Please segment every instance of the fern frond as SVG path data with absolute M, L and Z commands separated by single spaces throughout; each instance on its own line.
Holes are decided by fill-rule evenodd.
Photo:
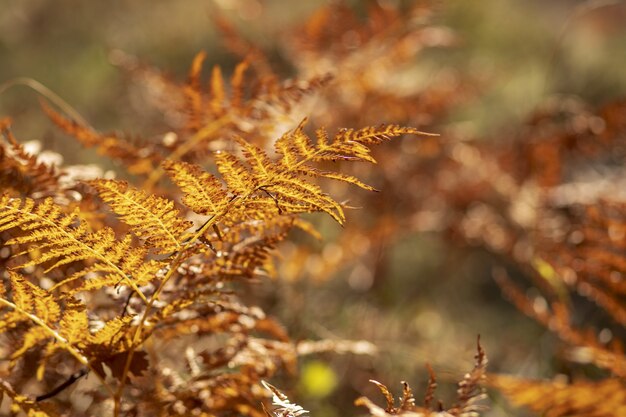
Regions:
M 221 151 L 215 154 L 216 165 L 226 184 L 228 189 L 237 194 L 244 195 L 251 192 L 257 188 L 259 184 L 254 176 L 244 164 L 236 157 L 229 153 Z
M 271 413 L 265 410 L 267 417 L 274 417 L 278 416 L 283 417 L 298 417 L 309 413 L 308 411 L 296 404 L 290 402 L 289 398 L 283 393 L 275 387 L 265 381 L 261 381 L 262 385 L 272 394 L 272 404 L 277 407 Z
M 8 307 L 11 311 L 4 316 L 3 321 L 7 321 L 6 316 L 13 316 L 8 320 L 20 321 L 31 325 L 22 338 L 22 343 L 20 347 L 14 350 L 11 356 L 12 364 L 29 350 L 45 341 L 53 339 L 54 343 L 50 349 L 44 349 L 44 360 L 59 349 L 66 350 L 82 364 L 87 366 L 89 361 L 80 348 L 75 345 L 79 342 L 87 340 L 90 334 L 83 329 L 60 329 L 59 318 L 62 322 L 60 299 L 53 299 L 50 293 L 28 282 L 20 275 L 13 271 L 9 271 L 13 297 L 12 301 L 5 298 L 0 298 L 0 305 Z M 72 299 L 64 305 L 63 319 L 73 311 L 77 314 L 86 314 L 82 305 Z M 68 340 L 64 335 L 67 330 L 75 336 L 72 340 Z M 34 300 L 35 296 L 43 299 L 40 301 Z M 65 323 L 73 326 L 74 322 L 65 322 Z
M 101 274 L 115 276 L 118 283 L 123 282 L 128 285 L 145 301 L 147 300 L 137 286 L 142 284 L 137 279 L 145 280 L 146 276 L 138 276 L 136 268 L 143 263 L 146 253 L 145 248 L 131 248 L 131 240 L 127 238 L 121 241 L 116 240 L 113 230 L 105 228 L 95 232 L 89 232 L 86 224 L 79 220 L 77 212 L 66 214 L 50 198 L 37 205 L 32 199 L 19 200 L 5 196 L 0 197 L 0 231 L 16 228 L 28 233 L 5 242 L 9 245 L 36 245 L 40 253 L 39 256 L 21 263 L 19 267 L 25 267 L 53 263 L 46 269 L 48 271 L 73 262 L 92 260 L 96 262 L 94 267 Z M 84 276 L 83 271 L 78 271 L 78 276 Z
M 47 324 L 55 323 L 59 319 L 61 311 L 59 305 L 50 293 L 26 280 L 17 273 L 10 272 L 10 279 L 13 292 L 13 300 L 17 308 L 26 312 L 34 314 Z
M 490 385 L 496 388 L 506 396 L 515 406 L 528 408 L 534 412 L 546 417 L 598 417 L 621 416 L 626 415 L 626 386 L 623 380 L 615 379 L 607 379 L 600 381 L 581 381 L 570 383 L 551 381 L 538 381 L 503 375 L 490 375 L 488 380 Z
M 63 188 L 60 183 L 58 171 L 53 167 L 40 162 L 36 156 L 29 154 L 13 135 L 10 128 L 11 123 L 10 119 L 2 119 L 0 122 L 0 136 L 4 136 L 8 143 L 0 140 L 0 186 L 6 194 L 13 192 L 33 198 L 38 198 L 58 194 Z
M 317 130 L 318 140 L 315 146 L 303 130 L 305 121 L 296 129 L 283 135 L 276 143 L 275 148 L 281 159 L 271 160 L 265 151 L 240 137 L 234 137 L 242 152 L 242 159 L 229 152 L 221 151 L 215 154 L 216 165 L 226 185 L 225 191 L 219 180 L 199 167 L 187 163 L 170 161 L 163 164 L 164 168 L 185 194 L 183 202 L 195 212 L 212 216 L 227 214 L 229 202 L 239 207 L 243 204 L 253 217 L 269 210 L 275 214 L 292 213 L 325 212 L 342 225 L 345 219 L 342 206 L 327 194 L 316 184 L 306 177 L 324 177 L 356 185 L 367 190 L 374 189 L 353 176 L 337 172 L 323 171 L 307 164 L 332 160 L 359 160 L 375 162 L 369 154 L 369 146 L 404 134 L 424 134 L 413 128 L 396 126 L 370 127 L 359 130 L 342 130 L 330 141 L 323 130 Z
M 391 125 L 376 127 L 367 127 L 360 129 L 341 129 L 331 140 L 325 129 L 321 128 L 316 131 L 317 144 L 313 144 L 310 138 L 304 131 L 305 118 L 296 129 L 283 135 L 275 144 L 276 152 L 282 155 L 283 164 L 288 167 L 297 167 L 308 162 L 335 161 L 342 160 L 376 162 L 370 153 L 369 146 L 375 145 L 387 140 L 407 134 L 426 136 L 436 136 L 436 135 L 420 131 L 416 128 Z
M 231 172 L 235 172 L 239 179 L 235 186 L 263 192 L 267 195 L 258 195 L 257 198 L 273 201 L 280 211 L 295 213 L 318 211 L 326 212 L 338 222 L 342 224 L 345 219 L 341 206 L 324 192 L 318 185 L 298 176 L 290 167 L 285 166 L 279 161 L 271 161 L 264 151 L 240 138 L 236 138 L 238 143 L 242 147 L 243 155 L 247 163 L 247 167 L 238 162 L 234 162 L 231 155 L 227 168 L 221 165 L 221 158 L 216 161 L 224 178 L 231 176 Z
M 131 174 L 144 175 L 151 173 L 158 165 L 161 158 L 151 145 L 147 144 L 136 145 L 125 139 L 112 134 L 102 134 L 92 129 L 64 116 L 55 110 L 49 105 L 45 101 L 41 101 L 41 107 L 53 123 L 67 134 L 75 138 L 82 144 L 87 147 L 97 147 L 98 152 L 111 158 L 119 160 L 123 163 Z
M 126 342 L 130 336 L 128 333 L 131 326 L 132 316 L 126 316 L 124 317 L 116 317 L 106 322 L 104 326 L 96 332 L 88 335 L 86 342 L 85 350 L 90 356 L 101 357 L 105 357 L 123 351 L 130 346 Z
M 165 254 L 181 250 L 184 242 L 188 236 L 187 230 L 191 227 L 192 223 L 181 218 L 174 206 L 174 201 L 152 195 L 128 185 L 125 181 L 98 179 L 87 182 L 98 191 L 100 196 L 124 222 L 130 226 L 133 233 L 138 237 L 144 240 L 149 247 L 154 249 L 156 253 Z
M 75 299 L 70 298 L 65 301 L 65 310 L 61 318 L 59 326 L 59 334 L 66 339 L 68 343 L 75 345 L 79 343 L 83 343 L 90 337 L 89 327 L 89 323 L 86 308 L 84 304 L 75 300 Z
M 478 341 L 474 367 L 472 371 L 466 374 L 459 383 L 457 404 L 446 411 L 441 410 L 443 405 L 439 404 L 439 410 L 435 411 L 430 410 L 436 384 L 432 369 L 428 368 L 430 376 L 423 407 L 417 406 L 412 390 L 407 383 L 403 381 L 403 392 L 399 406 L 396 407 L 394 397 L 385 385 L 375 380 L 369 380 L 377 386 L 387 401 L 385 409 L 379 406 L 366 397 L 359 397 L 354 404 L 367 407 L 371 416 L 378 417 L 404 416 L 409 417 L 437 417 L 441 416 L 458 417 L 477 417 L 485 407 L 477 402 L 485 398 L 481 385 L 485 377 L 487 360 L 484 350 Z
M 215 215 L 224 211 L 229 201 L 229 198 L 224 190 L 221 182 L 214 176 L 202 170 L 199 166 L 183 162 L 177 161 L 165 160 L 162 165 L 174 182 L 181 190 L 184 194 L 182 201 L 188 207 L 197 213 L 209 216 Z

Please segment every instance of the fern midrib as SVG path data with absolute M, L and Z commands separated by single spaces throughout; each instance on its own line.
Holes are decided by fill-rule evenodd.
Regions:
M 190 247 L 211 227 L 222 217 L 229 212 L 233 202 L 236 200 L 245 200 L 258 191 L 259 187 L 257 186 L 244 195 L 232 197 L 227 205 L 218 213 L 213 214 L 207 222 L 187 241 L 171 263 L 168 271 L 161 281 L 159 286 L 150 298 L 132 337 L 132 343 L 129 348 L 118 388 L 115 393 L 114 398 L 114 417 L 119 417 L 120 407 L 119 402 L 126 383 L 127 377 L 136 349 L 139 348 L 141 335 L 145 326 L 148 315 L 151 311 L 154 304 L 158 299 L 165 286 L 173 276 L 177 268 L 183 257 L 184 252 Z
M 9 206 L 8 208 L 20 213 L 23 213 L 25 217 L 29 216 L 40 220 L 55 229 L 60 230 L 63 235 L 67 236 L 86 250 L 86 252 L 93 254 L 93 257 L 111 267 L 121 276 L 124 281 L 128 283 L 144 302 L 147 303 L 148 301 L 145 296 L 123 270 L 122 270 L 115 264 L 110 261 L 105 257 L 101 255 L 70 233 L 45 217 L 39 216 L 31 212 L 24 211 L 17 208 L 11 207 Z

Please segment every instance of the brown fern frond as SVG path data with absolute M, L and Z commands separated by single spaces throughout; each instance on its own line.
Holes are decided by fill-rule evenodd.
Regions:
M 554 301 L 549 304 L 544 303 L 537 303 L 513 283 L 503 270 L 494 271 L 494 276 L 507 298 L 521 311 L 555 333 L 561 340 L 570 345 L 572 353 L 569 358 L 586 363 L 592 363 L 601 368 L 607 369 L 614 375 L 622 378 L 626 376 L 626 356 L 620 344 L 608 345 L 600 341 L 595 331 L 588 329 L 582 329 L 572 325 L 572 313 L 569 306 L 559 301 Z
M 204 110 L 204 106 L 203 91 L 201 81 L 201 74 L 203 63 L 207 56 L 206 52 L 202 51 L 197 53 L 192 62 L 189 72 L 187 82 L 183 91 L 186 102 L 187 123 L 187 128 L 193 131 L 197 131 L 202 127 Z
M 63 188 L 60 183 L 60 175 L 56 168 L 39 161 L 37 157 L 28 153 L 13 135 L 10 128 L 12 120 L 5 118 L 0 121 L 0 136 L 5 138 L 6 142 L 0 140 L 0 187 L 7 193 L 16 193 L 17 195 L 38 198 L 60 194 Z
M 54 109 L 44 101 L 41 101 L 41 106 L 44 111 L 51 121 L 67 134 L 77 139 L 80 143 L 86 147 L 96 147 L 99 153 L 120 161 L 124 163 L 129 173 L 140 175 L 145 175 L 151 173 L 158 165 L 162 159 L 153 147 L 147 143 L 139 145 L 133 144 L 129 140 L 113 135 L 107 135 L 96 132 L 92 128 L 82 125 L 77 122 L 66 117 Z
M 435 382 L 434 376 L 429 368 L 430 377 L 423 407 L 416 406 L 412 391 L 407 383 L 403 381 L 403 392 L 399 406 L 396 406 L 393 396 L 386 386 L 377 381 L 371 380 L 380 390 L 386 399 L 386 407 L 383 409 L 366 397 L 359 397 L 354 404 L 367 407 L 371 416 L 376 417 L 404 416 L 409 417 L 434 417 L 443 415 L 447 416 L 466 417 L 478 416 L 485 409 L 484 405 L 477 403 L 485 398 L 482 387 L 486 376 L 486 369 L 487 359 L 484 351 L 478 340 L 475 366 L 471 372 L 467 373 L 459 383 L 457 404 L 445 411 L 441 408 L 435 411 L 430 408 L 431 402 L 434 396 Z
M 156 253 L 163 254 L 180 251 L 188 235 L 187 231 L 193 224 L 181 218 L 178 213 L 173 201 L 152 195 L 130 186 L 124 181 L 98 179 L 87 182 L 98 191 L 100 196 L 125 223 L 130 226 L 133 233 L 146 242 L 147 246 L 153 249 Z
M 463 379 L 458 384 L 457 395 L 458 399 L 456 405 L 447 412 L 456 416 L 467 416 L 478 415 L 478 412 L 485 409 L 485 406 L 477 403 L 487 397 L 486 396 L 482 387 L 486 377 L 487 357 L 480 343 L 480 338 L 477 339 L 477 352 L 475 356 L 475 365 L 471 372 L 465 375 Z
M 626 415 L 626 386 L 622 380 L 616 379 L 608 379 L 600 381 L 577 381 L 570 383 L 551 381 L 539 381 L 504 375 L 489 375 L 488 384 L 504 394 L 514 406 L 527 408 L 543 416 L 550 417 L 609 417 Z

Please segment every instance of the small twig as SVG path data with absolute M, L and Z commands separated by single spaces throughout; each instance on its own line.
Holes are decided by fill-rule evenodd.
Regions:
M 89 369 L 83 368 L 77 372 L 73 374 L 64 382 L 55 388 L 51 391 L 45 394 L 36 397 L 35 401 L 40 402 L 48 399 L 57 395 L 83 377 L 89 373 Z
M 127 310 L 130 302 L 134 294 L 135 293 L 131 291 L 128 296 L 124 305 L 121 315 L 123 317 L 127 314 Z

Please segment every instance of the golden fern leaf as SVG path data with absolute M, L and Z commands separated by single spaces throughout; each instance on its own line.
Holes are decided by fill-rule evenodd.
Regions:
M 0 321 L 0 330 L 5 330 L 15 327 L 18 323 L 30 320 L 29 316 L 36 317 L 43 325 L 50 325 L 58 321 L 61 312 L 59 305 L 52 295 L 43 289 L 31 283 L 14 271 L 9 271 L 10 285 L 12 297 L 11 301 L 7 298 L 5 294 L 0 295 L 0 304 L 11 309 L 9 312 L 5 313 Z M 32 342 L 36 335 L 33 334 L 25 336 Z M 3 287 L 1 293 L 7 293 Z
M 84 268 L 55 284 L 50 290 L 54 290 L 61 287 L 65 287 L 64 292 L 68 295 L 74 295 L 82 291 L 93 291 L 107 287 L 114 287 L 123 282 L 120 277 L 119 271 L 111 266 L 116 264 L 128 277 L 132 277 L 132 282 L 138 287 L 146 284 L 155 277 L 158 271 L 167 266 L 166 261 L 146 260 L 148 253 L 144 247 L 131 247 L 132 236 L 128 235 L 120 242 L 110 247 L 109 258 L 110 264 L 99 262 Z
M 623 380 L 615 378 L 598 381 L 580 381 L 567 384 L 553 381 L 539 381 L 520 378 L 504 375 L 490 375 L 489 384 L 504 394 L 515 406 L 527 408 L 546 417 L 616 417 L 626 415 L 626 386 Z
M 126 283 L 146 302 L 145 297 L 138 287 L 148 279 L 154 278 L 138 275 L 137 267 L 143 264 L 147 251 L 142 248 L 132 248 L 130 236 L 121 241 L 116 240 L 114 231 L 108 227 L 95 232 L 89 232 L 87 226 L 79 220 L 78 213 L 64 214 L 61 207 L 56 205 L 50 198 L 36 205 L 32 199 L 13 199 L 5 195 L 0 198 L 0 231 L 18 228 L 28 234 L 8 240 L 5 244 L 10 245 L 17 244 L 36 245 L 40 252 L 39 256 L 21 263 L 21 267 L 49 264 L 48 271 L 73 262 L 95 260 L 95 264 L 91 268 L 79 271 L 74 278 L 83 277 L 87 272 L 94 271 L 103 276 L 115 277 L 117 283 Z M 153 268 L 158 267 L 152 263 Z
M 228 204 L 229 198 L 224 190 L 221 182 L 214 176 L 202 170 L 199 166 L 184 162 L 165 160 L 162 165 L 174 182 L 181 190 L 185 194 L 182 200 L 184 204 L 195 212 L 202 215 L 212 216 L 222 212 Z
M 313 144 L 309 136 L 303 130 L 307 120 L 305 118 L 296 129 L 283 135 L 275 144 L 276 152 L 282 155 L 283 162 L 287 167 L 296 168 L 310 161 L 314 162 L 343 160 L 376 162 L 370 153 L 370 146 L 378 144 L 386 140 L 408 134 L 426 136 L 437 136 L 429 133 L 422 132 L 415 128 L 395 125 L 383 125 L 379 127 L 367 127 L 360 129 L 341 129 L 331 140 L 325 130 L 321 128 L 316 131 L 317 144 Z
M 9 271 L 12 293 L 12 301 L 0 297 L 0 304 L 9 307 L 11 311 L 5 314 L 0 323 L 0 327 L 7 327 L 3 325 L 11 320 L 15 323 L 22 322 L 30 326 L 21 339 L 21 345 L 14 349 L 10 357 L 10 366 L 14 366 L 17 360 L 29 350 L 47 341 L 52 340 L 43 351 L 42 363 L 58 350 L 68 350 L 84 364 L 88 360 L 74 347 L 77 343 L 86 341 L 89 336 L 85 306 L 72 298 L 68 298 L 63 301 L 63 314 L 61 314 L 61 299 L 55 299 L 51 293 L 27 281 L 24 277 L 13 271 Z
M 210 87 L 211 97 L 210 106 L 212 110 L 215 115 L 219 115 L 224 112 L 224 105 L 226 101 L 226 98 L 224 81 L 221 70 L 219 66 L 215 65 L 213 68 L 210 81 Z
M 124 222 L 130 226 L 133 233 L 140 238 L 144 240 L 149 247 L 154 249 L 156 253 L 165 254 L 181 250 L 184 242 L 188 236 L 187 230 L 191 227 L 192 223 L 181 218 L 174 206 L 174 201 L 152 195 L 128 185 L 125 181 L 98 179 L 87 182 L 98 191 L 100 196 Z
M 95 357 L 113 354 L 124 350 L 129 345 L 124 342 L 131 336 L 127 333 L 131 327 L 132 316 L 126 316 L 124 317 L 116 317 L 106 322 L 103 327 L 93 334 L 89 334 L 85 344 L 85 351 Z
M 59 330 L 60 335 L 64 337 L 70 344 L 84 343 L 90 335 L 89 330 L 89 323 L 86 308 L 84 304 L 74 299 L 69 299 L 65 301 L 65 310 L 60 321 Z
M 226 214 L 228 204 L 236 199 L 235 205 L 243 205 L 257 217 L 267 210 L 275 214 L 290 213 L 301 213 L 319 211 L 325 212 L 342 225 L 345 220 L 342 206 L 322 191 L 320 187 L 305 177 L 324 177 L 354 184 L 368 190 L 374 189 L 356 178 L 342 173 L 322 171 L 305 164 L 312 162 L 320 162 L 332 160 L 361 160 L 375 162 L 369 154 L 369 146 L 405 134 L 423 134 L 414 128 L 391 125 L 378 128 L 370 127 L 359 130 L 341 130 L 331 142 L 323 130 L 318 130 L 318 142 L 315 146 L 303 131 L 305 120 L 295 130 L 284 135 L 277 141 L 275 148 L 281 159 L 272 161 L 263 150 L 239 137 L 235 138 L 242 151 L 243 161 L 232 153 L 221 151 L 215 154 L 216 164 L 229 192 L 233 194 L 230 200 L 217 179 L 196 166 L 175 162 L 166 162 L 164 167 L 186 194 L 184 202 L 195 211 L 202 214 L 214 215 L 219 213 Z
M 237 187 L 247 188 L 249 192 L 259 191 L 263 193 L 256 196 L 258 200 L 264 200 L 275 205 L 279 211 L 289 213 L 297 213 L 317 211 L 326 212 L 338 222 L 343 223 L 345 219 L 341 206 L 329 196 L 316 184 L 300 177 L 288 167 L 278 161 L 271 161 L 264 151 L 240 138 L 236 138 L 238 143 L 241 147 L 247 165 L 232 163 L 232 154 L 227 168 L 235 167 L 229 171 L 221 164 L 222 159 L 217 159 L 218 168 L 225 178 L 231 177 L 231 171 L 242 180 L 237 181 Z M 240 172 L 241 168 L 245 170 L 245 175 Z
M 59 305 L 54 299 L 52 295 L 45 290 L 24 279 L 22 276 L 12 271 L 9 272 L 11 284 L 13 291 L 13 300 L 18 308 L 28 313 L 31 313 L 40 318 L 44 323 L 48 324 L 55 323 L 59 319 L 61 312 Z
M 258 185 L 255 178 L 238 158 L 231 154 L 226 152 L 220 151 L 215 154 L 216 165 L 229 190 L 238 195 L 245 195 L 256 189 Z

